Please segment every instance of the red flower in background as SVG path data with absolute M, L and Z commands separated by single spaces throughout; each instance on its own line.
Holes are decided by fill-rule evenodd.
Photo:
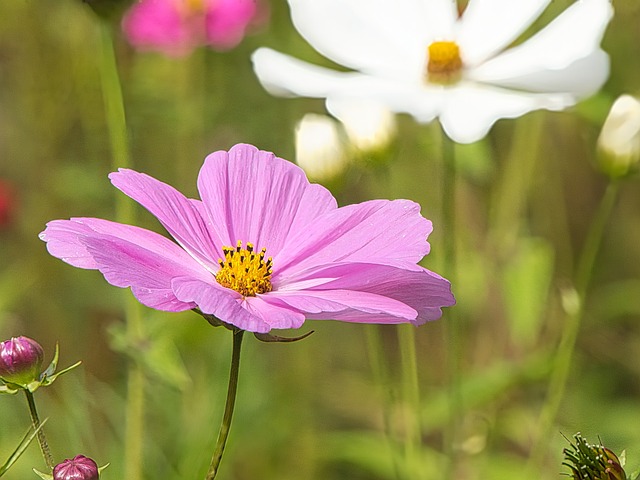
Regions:
M 15 208 L 15 194 L 14 190 L 10 184 L 0 178 L 0 229 L 7 227 L 12 221 Z

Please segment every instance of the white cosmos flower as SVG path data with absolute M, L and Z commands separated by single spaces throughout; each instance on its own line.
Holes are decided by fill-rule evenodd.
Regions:
M 254 68 L 262 84 L 273 94 L 326 98 L 327 108 L 337 118 L 347 102 L 365 100 L 376 101 L 393 111 L 411 114 L 420 122 L 429 122 L 438 117 L 447 134 L 456 142 L 467 143 L 482 139 L 497 119 L 517 117 L 535 109 L 559 110 L 598 90 L 609 76 L 609 58 L 599 45 L 613 11 L 610 0 L 577 0 L 542 30 L 514 48 L 506 48 L 533 23 L 552 0 L 471 0 L 460 18 L 455 0 L 289 0 L 294 26 L 319 53 L 354 71 L 342 72 L 309 64 L 267 48 L 258 49 L 253 55 Z

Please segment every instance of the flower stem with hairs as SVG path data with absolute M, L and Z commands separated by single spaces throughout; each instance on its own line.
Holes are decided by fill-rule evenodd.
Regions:
M 207 480 L 212 480 L 216 477 L 226 444 L 231 424 L 235 404 L 239 374 L 240 358 L 241 348 L 244 331 L 237 328 L 233 330 L 233 348 L 227 395 L 224 413 L 216 444 L 209 469 L 205 478 Z
M 24 389 L 28 404 L 33 428 L 36 433 L 37 431 L 37 437 L 41 452 L 47 467 L 51 470 L 53 470 L 55 464 L 43 429 L 40 428 L 41 424 L 37 411 L 33 394 L 28 389 Z

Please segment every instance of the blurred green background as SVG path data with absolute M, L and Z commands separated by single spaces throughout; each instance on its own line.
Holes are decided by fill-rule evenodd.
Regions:
M 420 391 L 419 418 L 407 401 L 403 344 L 407 327 L 373 327 L 333 322 L 308 322 L 302 330 L 316 330 L 310 338 L 296 344 L 265 344 L 246 337 L 233 429 L 220 475 L 220 479 L 353 479 L 442 478 L 450 420 L 455 419 L 453 478 L 460 479 L 551 479 L 560 477 L 563 437 L 579 431 L 592 442 L 601 441 L 617 453 L 626 448 L 630 471 L 640 467 L 640 190 L 637 179 L 624 180 L 597 257 L 566 392 L 542 462 L 530 474 L 523 469 L 535 440 L 555 353 L 565 321 L 561 298 L 570 286 L 577 259 L 608 180 L 594 168 L 596 138 L 612 101 L 621 93 L 640 94 L 640 2 L 620 0 L 602 44 L 613 60 L 611 76 L 601 93 L 562 113 L 536 112 L 519 119 L 499 121 L 484 141 L 456 148 L 460 176 L 457 191 L 458 230 L 457 339 L 455 349 L 460 375 L 462 411 L 451 410 L 448 316 L 415 330 Z M 123 479 L 124 403 L 128 362 L 141 361 L 146 371 L 144 479 L 202 478 L 208 465 L 223 408 L 231 346 L 230 332 L 214 329 L 194 313 L 169 314 L 143 309 L 145 336 L 130 346 L 124 337 L 124 306 L 131 293 L 109 286 L 98 272 L 77 270 L 49 256 L 37 236 L 48 220 L 81 215 L 114 219 L 117 193 L 106 177 L 113 167 L 100 79 L 101 20 L 80 0 L 4 0 L 0 5 L 0 179 L 12 196 L 11 217 L 0 226 L 0 340 L 24 334 L 41 342 L 50 357 L 59 341 L 62 367 L 82 359 L 82 367 L 36 395 L 56 460 L 82 453 L 109 467 L 105 479 Z M 133 166 L 195 197 L 195 178 L 205 155 L 244 141 L 294 161 L 294 126 L 306 112 L 325 112 L 322 100 L 273 98 L 266 93 L 253 75 L 249 54 L 264 45 L 321 64 L 329 64 L 292 29 L 286 1 L 271 1 L 269 18 L 235 49 L 222 54 L 202 47 L 183 59 L 134 51 L 121 36 L 117 16 L 109 19 L 125 103 Z M 355 157 L 342 177 L 328 182 L 341 205 L 376 198 L 409 198 L 422 204 L 422 213 L 433 221 L 432 250 L 423 265 L 441 273 L 446 233 L 439 228 L 443 201 L 440 127 L 417 124 L 405 116 L 398 117 L 398 135 L 385 151 Z M 12 452 L 30 422 L 24 397 L 0 397 L 0 463 Z M 30 468 L 45 470 L 36 445 L 32 445 L 6 478 L 35 478 Z M 418 425 L 421 447 L 408 466 L 404 440 Z M 162 232 L 154 218 L 138 208 L 137 224 Z M 572 2 L 555 0 L 540 21 L 540 26 Z M 372 347 L 380 339 L 382 354 Z

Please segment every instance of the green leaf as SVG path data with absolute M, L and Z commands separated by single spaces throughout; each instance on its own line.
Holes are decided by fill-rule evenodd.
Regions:
M 47 421 L 49 419 L 44 419 L 36 430 L 32 432 L 32 428 L 29 429 L 24 436 L 15 451 L 13 452 L 5 463 L 5 464 L 0 467 L 0 477 L 4 475 L 9 469 L 18 459 L 24 452 L 31 442 L 37 435 Z
M 38 476 L 44 480 L 53 480 L 54 477 L 52 475 L 41 472 L 34 468 L 33 470 Z

